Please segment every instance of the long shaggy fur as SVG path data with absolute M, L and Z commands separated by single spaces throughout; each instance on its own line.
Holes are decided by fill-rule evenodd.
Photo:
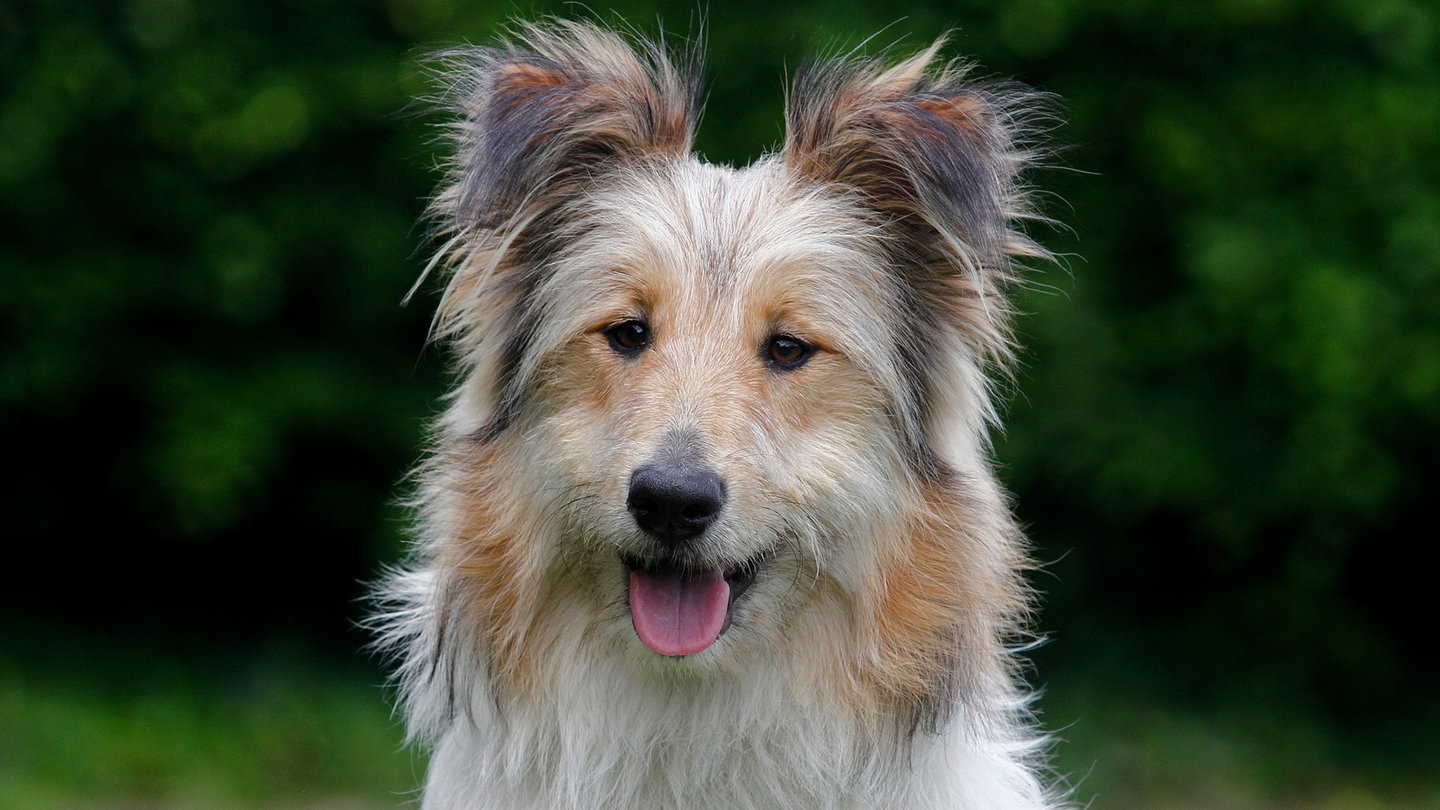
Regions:
M 446 53 L 439 63 L 453 122 L 449 174 L 432 210 L 444 244 L 432 264 L 448 274 L 435 332 L 453 351 L 458 379 L 419 475 L 415 557 L 385 584 L 376 625 L 397 666 L 411 737 L 433 749 L 424 808 L 1036 808 L 1056 806 L 1035 773 L 1042 738 L 1030 724 L 1012 647 L 1024 639 L 1028 601 L 1025 545 L 989 463 L 988 431 L 996 421 L 989 381 L 1011 358 L 1009 287 L 1014 257 L 1045 255 L 1021 230 L 1030 213 L 1021 174 L 1036 156 L 1028 144 L 1038 98 L 1013 86 L 971 83 L 964 68 L 937 62 L 938 45 L 896 64 L 856 56 L 820 61 L 802 68 L 790 91 L 784 149 L 740 170 L 701 163 L 689 153 L 699 88 L 697 60 L 587 24 L 557 21 L 518 27 L 509 43 Z M 686 588 L 725 577 L 725 628 L 697 652 L 662 653 L 641 629 L 637 589 L 654 579 Z M 636 494 L 642 472 L 673 474 L 662 490 L 699 475 L 718 494 L 714 509 L 684 531 L 650 525 Z

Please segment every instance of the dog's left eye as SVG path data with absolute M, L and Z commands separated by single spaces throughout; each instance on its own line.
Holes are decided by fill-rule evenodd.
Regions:
M 783 334 L 771 336 L 764 348 L 764 357 L 773 367 L 784 370 L 790 370 L 798 368 L 805 363 L 814 352 L 814 347 L 795 337 Z

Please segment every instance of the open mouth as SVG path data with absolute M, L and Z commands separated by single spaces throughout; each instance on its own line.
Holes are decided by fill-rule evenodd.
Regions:
M 738 565 L 701 569 L 665 561 L 647 561 L 631 556 L 621 557 L 629 573 L 629 602 L 634 628 L 641 641 L 653 651 L 670 657 L 696 654 L 708 648 L 730 627 L 734 603 L 753 583 L 764 558 L 762 554 Z

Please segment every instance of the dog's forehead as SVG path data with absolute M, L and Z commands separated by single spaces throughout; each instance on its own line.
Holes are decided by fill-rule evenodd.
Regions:
M 591 215 L 600 225 L 588 234 L 589 247 L 597 251 L 596 264 L 630 277 L 635 283 L 735 300 L 758 295 L 773 299 L 781 289 L 818 293 L 886 287 L 889 283 L 882 237 L 870 214 L 845 195 L 796 178 L 780 161 L 769 158 L 739 169 L 690 159 L 624 175 L 590 197 Z

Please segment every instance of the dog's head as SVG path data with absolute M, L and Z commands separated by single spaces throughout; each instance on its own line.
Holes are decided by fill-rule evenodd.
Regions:
M 805 660 L 808 680 L 875 684 L 922 702 L 957 658 L 992 658 L 998 633 L 1024 605 L 1013 574 L 1023 555 L 985 459 L 990 406 L 985 372 L 1009 356 L 1008 306 L 1003 294 L 1014 255 L 1040 252 L 1015 226 L 1026 211 L 1018 175 L 1028 157 L 1015 140 L 1028 97 L 1004 87 L 965 84 L 963 70 L 934 64 L 935 48 L 892 66 L 857 57 L 817 63 L 801 72 L 789 99 L 783 151 L 740 170 L 703 163 L 689 153 L 698 84 L 694 62 L 583 24 L 522 28 L 512 46 L 456 52 L 446 61 L 449 101 L 458 114 L 450 179 L 434 207 L 447 241 L 437 260 L 451 270 L 436 327 L 458 352 L 463 380 L 443 425 L 426 504 L 454 613 L 470 617 L 493 673 L 515 686 L 539 682 L 545 667 L 603 650 L 643 666 L 710 673 L 763 657 Z

